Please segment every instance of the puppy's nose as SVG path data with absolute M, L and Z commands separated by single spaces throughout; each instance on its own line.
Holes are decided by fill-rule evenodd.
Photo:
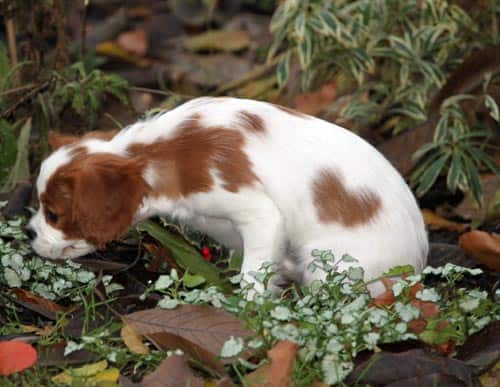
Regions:
M 29 226 L 26 226 L 26 233 L 28 236 L 30 240 L 34 240 L 36 238 L 37 234 L 33 227 L 31 225 L 27 225 Z

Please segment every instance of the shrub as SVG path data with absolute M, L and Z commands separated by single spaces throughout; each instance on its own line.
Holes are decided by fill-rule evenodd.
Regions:
M 281 87 L 288 82 L 291 59 L 297 58 L 302 72 L 301 83 L 304 89 L 332 78 L 349 79 L 357 85 L 348 102 L 341 110 L 341 115 L 355 123 L 354 129 L 384 124 L 397 134 L 427 120 L 432 95 L 442 87 L 451 73 L 473 49 L 492 45 L 498 40 L 497 19 L 499 7 L 495 1 L 489 2 L 489 6 L 479 5 L 473 17 L 453 1 L 435 0 L 410 1 L 404 0 L 312 0 L 308 1 L 286 0 L 275 12 L 271 24 L 274 40 L 269 55 L 273 57 L 285 41 L 287 46 L 277 70 L 277 77 Z M 419 167 L 412 179 L 419 194 L 424 194 L 442 173 L 448 172 L 448 187 L 452 189 L 472 190 L 475 199 L 481 203 L 482 194 L 478 172 L 483 167 L 498 171 L 490 157 L 483 151 L 484 141 L 489 135 L 484 123 L 467 119 L 460 102 L 461 96 L 443 103 L 433 142 L 417 153 Z M 493 98 L 485 92 L 483 99 L 494 118 L 498 121 L 498 108 Z

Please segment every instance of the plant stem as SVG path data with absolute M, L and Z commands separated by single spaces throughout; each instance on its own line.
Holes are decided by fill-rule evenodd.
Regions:
M 9 52 L 13 70 L 14 68 L 14 86 L 18 88 L 21 84 L 21 78 L 20 74 L 18 70 L 18 61 L 17 46 L 15 34 L 15 26 L 13 17 L 6 20 L 6 28 L 8 43 Z

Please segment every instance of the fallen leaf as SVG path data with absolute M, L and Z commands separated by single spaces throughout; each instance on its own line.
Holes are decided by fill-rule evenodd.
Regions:
M 481 383 L 482 387 L 497 387 L 499 386 L 500 376 L 500 361 L 496 363 L 494 367 L 487 372 L 481 375 L 480 378 Z
M 441 230 L 456 231 L 460 232 L 464 231 L 468 228 L 468 224 L 463 224 L 450 221 L 436 214 L 432 211 L 428 209 L 423 209 L 422 212 L 425 224 L 432 230 Z
M 151 272 L 159 272 L 167 267 L 176 269 L 179 272 L 183 273 L 183 269 L 180 269 L 175 260 L 172 256 L 171 252 L 164 246 L 159 245 L 152 243 L 144 243 L 143 245 L 148 252 L 152 257 L 151 263 L 145 269 Z
M 124 50 L 134 54 L 140 57 L 144 57 L 147 52 L 148 46 L 148 38 L 145 31 L 141 28 L 137 28 L 137 29 L 130 31 L 123 32 L 117 37 L 116 42 L 118 46 Z
M 336 93 L 337 89 L 335 80 L 324 85 L 317 91 L 295 95 L 294 99 L 295 105 L 297 110 L 301 112 L 306 114 L 315 115 L 322 112 L 334 101 L 336 97 Z
M 196 86 L 209 87 L 221 87 L 229 82 L 239 79 L 248 74 L 252 68 L 252 64 L 249 60 L 227 53 L 223 53 L 211 55 L 179 54 L 172 58 L 172 62 L 166 65 L 166 73 L 170 78 L 174 82 L 181 80 Z
M 296 356 L 299 346 L 295 343 L 285 340 L 284 340 L 275 345 L 272 349 L 267 352 L 268 357 L 271 361 L 270 378 L 267 387 L 284 387 L 293 385 L 291 379 Z
M 410 300 L 410 304 L 420 310 L 423 318 L 431 318 L 435 317 L 439 315 L 439 308 L 437 304 L 433 302 L 427 301 L 423 301 L 416 299 Z
M 160 349 L 166 349 L 179 348 L 200 361 L 209 365 L 219 371 L 223 371 L 223 365 L 233 362 L 234 358 L 220 359 L 219 357 L 223 344 L 232 337 L 244 337 L 254 334 L 250 331 L 244 328 L 244 323 L 236 317 L 224 311 L 205 305 L 182 305 L 173 310 L 155 309 L 144 310 L 123 316 L 125 322 L 135 327 L 138 333 L 148 338 Z
M 500 176 L 496 175 L 489 174 L 485 175 L 481 175 L 481 184 L 483 191 L 483 198 L 484 204 L 480 209 L 473 198 L 472 192 L 468 192 L 460 204 L 454 209 L 455 213 L 463 218 L 473 220 L 478 220 L 482 221 L 486 219 L 495 219 L 500 217 Z
M 82 379 L 86 386 L 92 386 L 96 385 L 100 382 L 116 382 L 119 377 L 119 370 L 115 368 L 107 369 L 108 365 L 108 361 L 104 360 L 99 362 L 87 365 L 77 368 L 68 369 L 50 379 L 56 383 L 72 385 L 76 378 L 78 380 Z
M 459 241 L 459 246 L 471 256 L 494 271 L 500 272 L 500 234 L 494 233 L 489 233 L 482 231 L 474 230 L 476 231 L 467 232 L 460 236 Z
M 188 268 L 192 274 L 198 274 L 207 280 L 208 283 L 215 285 L 223 289 L 228 289 L 227 281 L 223 280 L 217 268 L 213 265 L 205 261 L 199 252 L 192 246 L 179 236 L 174 234 L 155 223 L 151 221 L 146 221 L 141 223 L 137 226 L 137 230 L 146 232 L 165 246 L 171 254 L 178 266 L 185 270 Z
M 134 353 L 139 354 L 145 354 L 149 353 L 149 348 L 143 343 L 142 338 L 143 338 L 136 330 L 133 325 L 125 324 L 121 330 L 121 337 L 123 341 L 129 350 Z
M 396 301 L 396 299 L 392 291 L 393 290 L 387 290 L 380 294 L 371 301 L 372 304 L 378 307 L 390 306 L 391 305 Z
M 150 61 L 135 54 L 125 50 L 116 43 L 112 41 L 106 41 L 101 43 L 96 46 L 96 52 L 97 54 L 122 60 L 123 61 L 134 64 L 135 66 L 143 68 L 150 65 Z
M 264 386 L 268 383 L 271 369 L 271 363 L 267 362 L 269 363 L 265 363 L 255 370 L 245 375 L 244 378 L 246 385 L 255 387 L 260 386 Z
M 44 298 L 24 289 L 20 288 L 13 288 L 9 291 L 14 294 L 15 294 L 18 299 L 23 301 L 29 303 L 37 305 L 46 310 L 50 312 L 63 312 L 67 309 L 49 300 Z
M 411 386 L 456 385 L 477 386 L 477 379 L 474 375 L 472 369 L 464 363 L 455 359 L 432 355 L 420 349 L 414 349 L 400 353 L 380 352 L 373 355 L 367 360 L 357 366 L 348 379 L 349 384 L 355 382 L 359 385 L 378 385 Z M 455 380 L 455 384 L 440 383 L 444 380 L 451 380 Z M 437 381 L 437 385 L 432 383 Z
M 37 360 L 37 352 L 34 347 L 21 341 L 9 340 L 11 341 L 4 341 L 0 342 L 0 375 L 5 376 L 24 370 L 34 365 Z
M 491 323 L 485 328 L 469 337 L 464 344 L 458 349 L 457 358 L 465 362 L 476 369 L 478 373 L 482 373 L 490 369 L 493 364 L 500 359 L 500 321 L 496 321 Z
M 83 349 L 81 350 L 75 351 L 65 356 L 64 354 L 66 346 L 66 342 L 60 342 L 56 343 L 40 346 L 38 350 L 38 357 L 37 366 L 41 367 L 52 366 L 64 366 L 86 364 L 91 362 L 95 362 L 98 358 L 95 353 Z
M 172 355 L 164 360 L 152 373 L 144 377 L 140 386 L 143 387 L 174 387 L 181 386 L 200 387 L 204 386 L 203 380 L 195 375 L 193 371 L 189 366 L 186 356 L 182 356 Z
M 184 40 L 183 44 L 184 48 L 193 51 L 211 51 L 213 50 L 230 52 L 243 50 L 249 46 L 251 42 L 248 32 L 243 30 L 232 31 L 224 30 L 213 30 L 204 32 L 195 36 L 190 37 Z

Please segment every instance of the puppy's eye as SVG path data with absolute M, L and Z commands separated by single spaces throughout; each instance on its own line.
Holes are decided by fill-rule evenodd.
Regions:
M 53 212 L 49 210 L 47 210 L 46 217 L 47 215 L 47 220 L 52 223 L 56 223 L 58 219 L 58 215 Z

